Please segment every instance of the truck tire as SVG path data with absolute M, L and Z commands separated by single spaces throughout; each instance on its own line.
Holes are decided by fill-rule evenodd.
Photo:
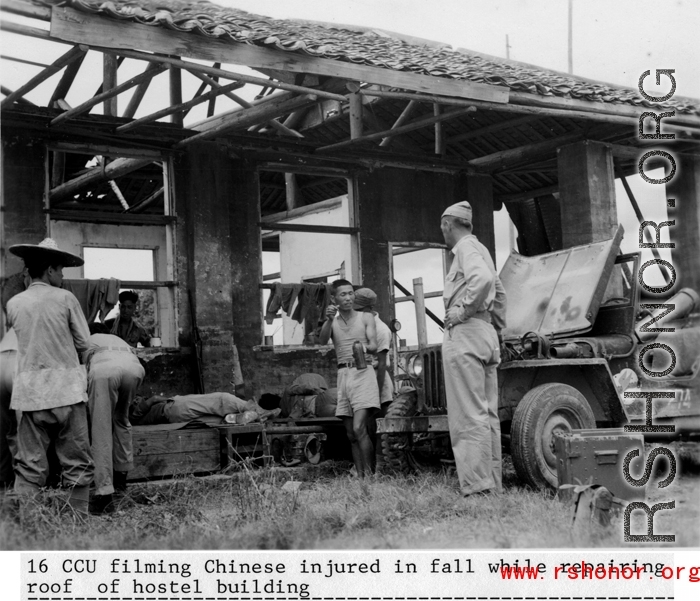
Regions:
M 406 474 L 413 471 L 410 455 L 410 434 L 382 434 L 377 448 L 377 469 L 383 473 L 399 473 Z M 417 396 L 415 390 L 400 394 L 392 401 L 386 413 L 386 417 L 410 417 L 416 414 Z
M 511 454 L 516 473 L 522 480 L 536 489 L 552 488 L 556 489 L 558 485 L 554 440 L 555 432 L 569 432 L 573 429 L 588 429 L 596 427 L 595 417 L 585 397 L 576 389 L 568 385 L 560 383 L 548 383 L 536 387 L 526 393 L 515 409 L 511 427 Z

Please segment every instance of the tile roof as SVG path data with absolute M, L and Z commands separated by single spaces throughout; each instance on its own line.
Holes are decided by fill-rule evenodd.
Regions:
M 616 87 L 575 77 L 530 65 L 483 55 L 467 50 L 456 50 L 446 45 L 369 28 L 265 17 L 234 8 L 220 6 L 205 0 L 37 0 L 48 5 L 66 5 L 81 11 L 104 14 L 109 17 L 200 35 L 313 56 L 389 69 L 508 87 L 512 90 L 534 94 L 592 101 L 644 106 L 654 106 L 639 96 L 635 89 Z M 700 106 L 692 99 L 676 97 L 662 106 L 677 108 L 679 112 L 700 114 Z

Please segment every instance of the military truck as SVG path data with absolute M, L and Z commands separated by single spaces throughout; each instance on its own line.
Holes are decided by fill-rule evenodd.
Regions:
M 507 326 L 502 333 L 502 362 L 498 368 L 499 412 L 503 442 L 510 451 L 517 476 L 534 488 L 557 487 L 554 441 L 555 433 L 599 427 L 616 427 L 634 420 L 644 422 L 644 399 L 624 400 L 623 389 L 638 382 L 643 390 L 678 387 L 679 393 L 656 411 L 660 418 L 684 421 L 686 431 L 698 430 L 700 379 L 700 328 L 696 322 L 674 322 L 682 328 L 686 358 L 682 370 L 676 369 L 665 378 L 648 377 L 637 363 L 637 351 L 641 342 L 639 328 L 639 253 L 623 254 L 619 251 L 624 231 L 620 226 L 612 239 L 535 256 L 510 255 L 500 274 L 507 296 Z M 399 393 L 378 425 L 382 443 L 377 462 L 382 469 L 409 471 L 437 461 L 449 462 L 451 456 L 440 345 L 421 345 L 401 352 L 398 362 L 410 387 Z M 697 301 L 697 294 L 686 289 L 667 302 L 678 305 L 663 325 L 672 325 L 669 319 L 686 318 Z M 646 368 L 658 372 L 666 359 L 657 352 L 645 353 Z

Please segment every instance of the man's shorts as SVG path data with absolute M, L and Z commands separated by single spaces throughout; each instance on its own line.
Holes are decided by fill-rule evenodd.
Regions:
M 338 417 L 350 417 L 357 411 L 363 409 L 380 409 L 380 403 L 378 386 L 374 369 L 370 367 L 360 370 L 354 367 L 339 368 L 337 381 L 338 395 L 338 402 L 335 414 Z

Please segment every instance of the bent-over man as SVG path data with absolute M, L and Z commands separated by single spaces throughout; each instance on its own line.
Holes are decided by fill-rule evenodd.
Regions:
M 123 493 L 126 489 L 127 474 L 133 467 L 133 449 L 129 411 L 130 406 L 145 375 L 145 371 L 130 345 L 119 337 L 102 332 L 106 329 L 102 324 L 93 324 L 89 327 L 93 333 L 89 338 L 89 348 L 83 355 L 88 377 L 88 393 L 92 440 L 91 449 L 95 467 L 95 495 L 91 504 L 91 513 L 105 513 L 113 508 L 113 496 L 114 492 Z
M 505 325 L 505 293 L 488 250 L 472 233 L 472 207 L 467 201 L 450 205 L 441 217 L 441 229 L 446 243 L 454 256 L 444 287 L 445 327 L 442 351 L 449 429 L 461 491 L 464 496 L 487 491 L 501 492 L 501 446 L 498 407 L 497 366 L 500 362 L 500 349 L 498 333 Z

